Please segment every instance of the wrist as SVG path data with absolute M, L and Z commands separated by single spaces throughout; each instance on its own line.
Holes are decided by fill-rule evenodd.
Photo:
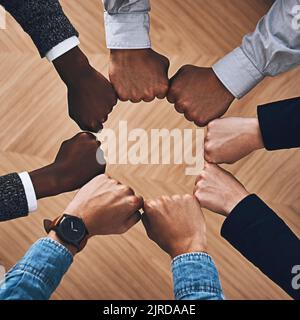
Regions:
M 253 148 L 255 150 L 263 149 L 264 148 L 264 144 L 260 128 L 259 122 L 257 118 L 252 118 L 254 119 L 249 119 L 249 126 L 251 129 L 251 133 L 252 138 Z
M 231 194 L 231 197 L 227 204 L 225 209 L 224 210 L 224 215 L 227 217 L 240 202 L 250 195 L 251 194 L 244 189 L 239 192 L 237 192 L 233 194 Z
M 73 256 L 74 256 L 78 253 L 78 249 L 74 246 L 68 244 L 63 241 L 57 236 L 55 231 L 51 231 L 48 235 L 48 239 L 49 238 L 57 242 L 62 245 L 67 249 L 68 249 Z
M 79 79 L 83 77 L 86 73 L 90 71 L 91 69 L 88 59 L 78 46 L 67 52 L 63 55 L 53 61 L 54 66 L 64 83 L 68 86 L 75 87 Z
M 186 254 L 198 252 L 199 253 L 208 253 L 208 250 L 206 240 L 206 238 L 204 242 L 202 238 L 201 240 L 192 240 L 192 242 L 190 245 L 183 247 L 176 247 L 172 249 L 169 253 L 169 254 L 171 257 L 173 259 L 178 256 Z
M 113 62 L 116 61 L 120 61 L 124 60 L 125 61 L 128 59 L 132 59 L 133 55 L 136 57 L 137 56 L 145 56 L 151 53 L 152 51 L 152 49 L 148 48 L 144 49 L 111 49 L 110 52 L 110 57 Z
M 41 199 L 47 197 L 54 196 L 60 193 L 60 188 L 59 186 L 57 177 L 55 167 L 54 165 L 48 165 L 48 166 L 38 169 L 29 173 L 35 192 L 37 199 Z

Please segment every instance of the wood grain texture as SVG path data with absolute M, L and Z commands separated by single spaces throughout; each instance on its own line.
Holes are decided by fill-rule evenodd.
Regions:
M 78 128 L 67 116 L 66 90 L 53 68 L 46 60 L 41 60 L 32 42 L 11 17 L 7 17 L 7 29 L 0 32 L 0 174 L 35 169 L 52 161 L 62 141 L 78 133 Z M 173 299 L 169 257 L 147 238 L 142 226 L 138 225 L 125 235 L 95 238 L 91 241 L 85 251 L 79 255 L 54 295 L 53 299 Z M 170 76 L 183 64 L 195 64 L 201 66 L 209 66 L 240 44 L 243 35 L 253 29 L 261 16 L 268 10 L 273 1 L 253 0 L 152 0 L 152 22 L 151 31 L 153 47 L 170 58 L 171 62 Z M 296 232 L 300 235 L 299 196 L 300 176 L 296 174 L 300 160 L 300 153 L 296 150 L 275 152 L 260 151 L 231 166 L 225 166 L 241 180 L 250 191 L 260 194 Z M 210 252 L 217 264 L 227 299 L 288 299 L 287 295 L 264 276 L 220 237 L 219 233 L 223 218 L 205 210 L 207 220 Z M 45 217 L 53 218 L 62 212 L 72 197 L 72 193 L 40 201 L 38 212 L 25 219 L 0 224 L 0 262 L 8 269 L 19 259 L 34 241 L 43 236 L 42 221 Z M 195 179 L 184 175 L 183 166 L 150 166 L 114 165 L 108 167 L 108 174 L 129 185 L 146 198 L 167 194 L 191 193 Z M 66 0 L 61 2 L 65 11 L 80 33 L 81 46 L 97 69 L 107 75 L 108 52 L 106 48 L 103 21 L 103 11 L 99 0 L 79 1 Z M 165 100 L 146 104 L 119 103 L 106 124 L 106 128 L 117 128 L 119 120 L 128 120 L 130 128 L 140 127 L 148 131 L 152 128 L 194 128 Z M 300 79 L 300 70 L 297 68 L 274 79 L 266 79 L 243 99 L 234 103 L 227 115 L 246 116 L 256 116 L 256 105 L 299 95 Z

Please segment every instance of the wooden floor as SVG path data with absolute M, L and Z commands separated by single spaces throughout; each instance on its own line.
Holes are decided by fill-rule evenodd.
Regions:
M 0 174 L 37 168 L 52 161 L 62 141 L 78 132 L 78 127 L 67 117 L 66 91 L 51 65 L 45 59 L 41 60 L 30 40 L 12 18 L 7 18 L 7 30 L 0 30 Z M 143 227 L 139 225 L 123 236 L 100 237 L 92 240 L 84 252 L 77 257 L 70 270 L 55 293 L 52 299 L 173 299 L 169 258 L 147 239 Z M 171 75 L 182 65 L 187 63 L 202 66 L 209 66 L 241 43 L 242 36 L 253 29 L 260 17 L 268 10 L 273 1 L 252 0 L 152 0 L 152 35 L 153 47 L 171 59 Z M 250 191 L 257 193 L 273 207 L 298 235 L 300 234 L 300 175 L 294 174 L 299 171 L 300 151 L 294 150 L 277 152 L 258 152 L 228 168 L 243 182 Z M 206 211 L 210 252 L 217 264 L 227 299 L 289 299 L 285 294 L 251 265 L 221 238 L 219 233 L 223 218 Z M 63 211 L 73 194 L 68 194 L 39 202 L 38 212 L 27 218 L 0 224 L 0 263 L 9 268 L 19 259 L 34 241 L 43 236 L 42 220 L 46 217 L 55 217 Z M 108 168 L 109 174 L 134 188 L 139 193 L 148 198 L 164 194 L 191 193 L 195 178 L 184 176 L 184 166 L 147 166 L 115 165 Z M 106 48 L 103 24 L 103 11 L 99 0 L 61 1 L 65 11 L 81 34 L 81 46 L 97 69 L 107 74 L 108 52 Z M 130 128 L 139 127 L 149 130 L 153 128 L 194 128 L 165 101 L 156 101 L 150 104 L 119 103 L 109 118 L 106 127 L 116 128 L 119 120 L 128 120 Z M 246 116 L 255 116 L 257 104 L 299 95 L 300 81 L 300 68 L 273 79 L 267 79 L 242 100 L 234 103 L 227 115 Z

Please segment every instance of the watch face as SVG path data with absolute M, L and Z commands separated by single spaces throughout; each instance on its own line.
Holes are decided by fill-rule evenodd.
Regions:
M 77 217 L 67 216 L 68 217 L 64 217 L 60 224 L 60 230 L 64 238 L 68 240 L 69 241 L 76 242 L 80 241 L 84 238 L 86 234 L 86 230 L 83 221 Z

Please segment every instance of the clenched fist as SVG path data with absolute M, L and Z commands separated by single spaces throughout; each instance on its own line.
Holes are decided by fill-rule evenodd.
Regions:
M 224 86 L 217 77 L 212 69 L 213 68 L 203 68 L 190 65 L 186 65 L 179 69 L 179 71 L 174 75 L 170 81 L 170 87 L 167 97 L 169 102 L 175 105 L 175 109 L 180 113 L 184 114 L 185 118 L 190 121 L 201 127 L 205 126 L 211 120 L 221 117 L 227 110 L 234 99 L 234 97 Z
M 96 176 L 105 172 L 105 165 L 101 165 L 97 162 L 96 155 L 97 151 L 100 146 L 100 142 L 96 141 L 96 138 L 90 133 L 80 133 L 72 138 L 62 143 L 55 160 L 52 164 L 29 173 L 38 199 L 56 195 L 75 190 L 79 188 Z
M 169 60 L 165 57 L 157 53 L 151 49 L 131 49 L 127 50 L 111 50 L 109 69 L 109 74 L 110 80 L 114 87 L 121 101 L 125 101 L 129 100 L 134 103 L 142 101 L 149 102 L 155 99 L 155 97 L 161 99 L 165 98 L 168 90 L 168 78 Z
M 117 102 L 117 96 L 111 84 L 103 75 L 98 72 L 89 64 L 88 60 L 78 47 L 76 47 L 55 60 L 53 63 L 60 76 L 67 86 L 68 92 L 69 115 L 78 125 L 81 129 L 93 132 L 97 132 L 104 127 L 102 125 L 107 119 L 109 114 Z
M 176 195 L 171 197 L 164 196 L 156 200 L 150 200 L 145 202 L 144 207 L 144 212 L 142 220 L 147 233 L 150 239 L 157 243 L 160 248 L 168 253 L 173 258 L 182 254 L 194 252 L 206 252 L 207 250 L 206 227 L 205 220 L 199 204 L 196 198 L 190 195 L 184 195 L 182 196 Z
M 141 219 L 141 215 L 138 210 L 142 208 L 143 204 L 143 199 L 140 197 L 135 195 L 133 190 L 126 186 L 121 184 L 115 180 L 110 178 L 105 175 L 100 175 L 87 184 L 80 190 L 66 209 L 65 213 L 79 217 L 84 221 L 90 236 L 100 235 L 119 234 L 124 233 L 137 223 Z
M 220 214 L 226 216 L 230 213 L 239 202 L 249 195 L 247 191 L 244 187 L 233 175 L 214 164 L 210 164 L 206 163 L 203 171 L 196 180 L 196 184 L 194 190 L 194 194 L 198 200 L 201 206 L 207 209 Z
M 226 163 L 231 164 L 241 159 L 256 150 L 263 148 L 264 146 L 258 120 L 255 118 L 248 118 L 228 117 L 230 118 L 217 119 L 209 123 L 207 133 L 205 140 L 205 158 L 208 162 L 215 163 Z

